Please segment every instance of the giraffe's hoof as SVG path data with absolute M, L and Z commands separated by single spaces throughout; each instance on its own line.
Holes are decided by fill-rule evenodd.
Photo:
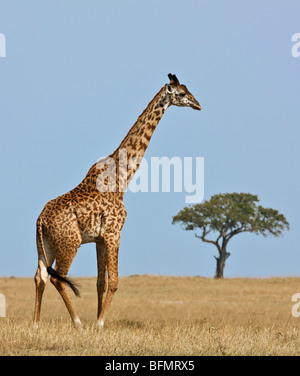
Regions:
M 74 319 L 73 324 L 74 322 L 74 327 L 77 329 L 82 329 L 82 327 L 80 319 L 78 317 Z

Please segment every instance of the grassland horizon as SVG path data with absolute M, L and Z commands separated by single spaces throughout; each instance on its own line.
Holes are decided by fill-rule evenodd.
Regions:
M 155 356 L 250 355 L 254 356 L 275 355 L 300 355 L 300 319 L 292 316 L 292 296 L 300 291 L 300 277 L 242 278 L 227 278 L 220 280 L 198 276 L 192 277 L 181 277 L 146 275 L 134 275 L 120 278 L 119 288 L 114 298 L 103 330 L 99 330 L 96 324 L 97 301 L 96 286 L 96 277 L 76 278 L 80 284 L 81 299 L 71 297 L 84 327 L 79 331 L 73 328 L 69 315 L 60 296 L 49 281 L 43 298 L 40 328 L 34 331 L 32 321 L 35 293 L 33 278 L 0 277 L 0 292 L 6 296 L 7 317 L 0 319 L 0 356 L 11 355 L 50 355 Z

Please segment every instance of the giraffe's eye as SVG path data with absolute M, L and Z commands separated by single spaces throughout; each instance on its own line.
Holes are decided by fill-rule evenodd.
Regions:
M 179 94 L 181 98 L 185 97 L 186 93 L 181 93 Z

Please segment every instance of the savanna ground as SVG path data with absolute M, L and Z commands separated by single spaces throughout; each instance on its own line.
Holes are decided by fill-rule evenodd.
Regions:
M 49 281 L 43 299 L 41 322 L 38 330 L 33 330 L 32 321 L 34 298 L 34 279 L 8 278 L 0 278 L 0 292 L 6 295 L 7 318 L 0 318 L 0 355 L 106 355 L 165 356 L 169 355 L 186 356 L 217 355 L 300 355 L 300 318 L 292 317 L 292 295 L 300 291 L 300 278 L 279 278 L 259 279 L 241 278 L 218 280 L 199 277 L 183 277 L 141 276 L 120 277 L 119 288 L 112 303 L 104 329 L 99 330 L 95 324 L 96 312 L 96 278 L 79 278 L 82 297 L 73 299 L 83 326 L 82 330 L 76 330 L 72 325 L 66 309 L 60 297 Z

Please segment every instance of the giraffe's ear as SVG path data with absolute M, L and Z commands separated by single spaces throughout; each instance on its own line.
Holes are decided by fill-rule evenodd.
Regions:
M 177 75 L 174 75 L 170 73 L 169 72 L 168 76 L 170 80 L 170 84 L 179 85 L 180 85 L 179 81 L 176 76 Z
M 166 85 L 166 90 L 167 94 L 172 94 L 174 92 L 174 88 L 169 84 Z

